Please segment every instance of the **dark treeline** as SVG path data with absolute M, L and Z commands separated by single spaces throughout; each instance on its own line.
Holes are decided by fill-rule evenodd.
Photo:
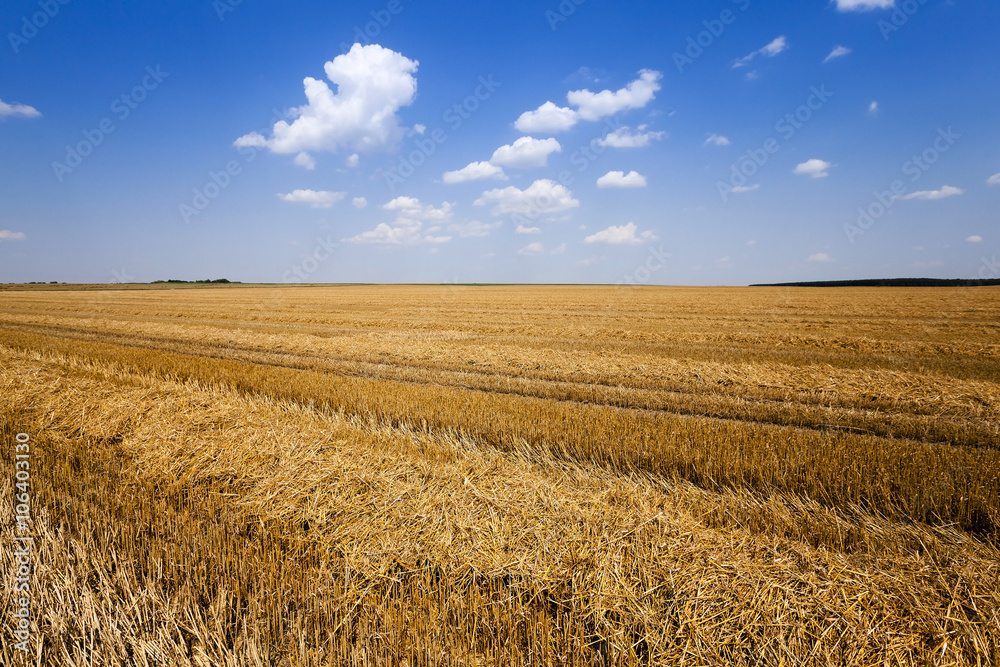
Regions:
M 754 284 L 750 287 L 779 286 L 784 287 L 788 286 L 805 287 L 965 287 L 988 286 L 1000 286 L 1000 279 L 944 279 L 922 278 L 894 278 L 892 279 L 877 279 L 825 281 L 776 283 L 772 284 Z

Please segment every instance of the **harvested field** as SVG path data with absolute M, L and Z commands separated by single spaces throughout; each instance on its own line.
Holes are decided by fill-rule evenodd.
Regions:
M 14 495 L 14 436 L 25 432 L 31 439 L 33 665 L 681 665 L 1000 665 L 1000 288 L 707 288 L 332 286 L 87 290 L 0 290 L 0 428 L 4 445 L 4 495 Z M 20 664 L 11 624 L 4 624 L 2 664 Z M 5 574 L 4 620 L 14 614 L 13 580 Z M 13 504 L 1 505 L 5 533 L 15 525 Z M 18 569 L 11 550 L 3 551 L 4 573 Z

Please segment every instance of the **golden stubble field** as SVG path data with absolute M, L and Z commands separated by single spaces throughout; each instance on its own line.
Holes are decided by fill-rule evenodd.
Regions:
M 3 664 L 88 665 L 991 665 L 1000 657 L 1000 288 L 657 288 L 486 286 L 351 286 L 80 290 L 46 289 L 0 289 L 0 418 L 6 499 L 15 493 L 14 435 L 31 437 L 31 656 L 14 649 L 13 549 L 3 549 Z M 14 504 L 0 504 L 5 535 L 15 533 Z

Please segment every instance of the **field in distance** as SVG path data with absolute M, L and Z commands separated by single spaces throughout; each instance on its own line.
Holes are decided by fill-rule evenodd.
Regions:
M 14 434 L 32 437 L 32 505 L 36 546 L 32 630 L 42 664 L 274 665 L 401 664 L 641 665 L 645 664 L 986 665 L 1000 658 L 1000 288 L 682 288 L 483 286 L 224 287 L 100 291 L 50 285 L 0 291 L 0 420 L 7 470 L 13 470 Z M 15 665 L 12 630 L 4 625 L 2 663 Z M 12 582 L 7 578 L 0 615 L 14 614 Z M 9 502 L 0 508 L 4 531 L 16 524 Z M 9 549 L 1 556 L 5 573 L 17 568 Z M 13 494 L 13 475 L 3 475 L 4 494 Z

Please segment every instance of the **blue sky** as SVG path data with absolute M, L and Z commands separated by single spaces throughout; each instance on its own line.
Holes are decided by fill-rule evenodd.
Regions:
M 561 282 L 713 285 L 878 277 L 1000 277 L 995 258 L 1000 248 L 1000 4 L 989 0 L 723 0 L 692 2 L 576 0 L 490 3 L 397 1 L 264 3 L 260 0 L 207 0 L 152 3 L 16 0 L 0 6 L 0 281 L 103 282 L 225 278 L 247 282 Z

